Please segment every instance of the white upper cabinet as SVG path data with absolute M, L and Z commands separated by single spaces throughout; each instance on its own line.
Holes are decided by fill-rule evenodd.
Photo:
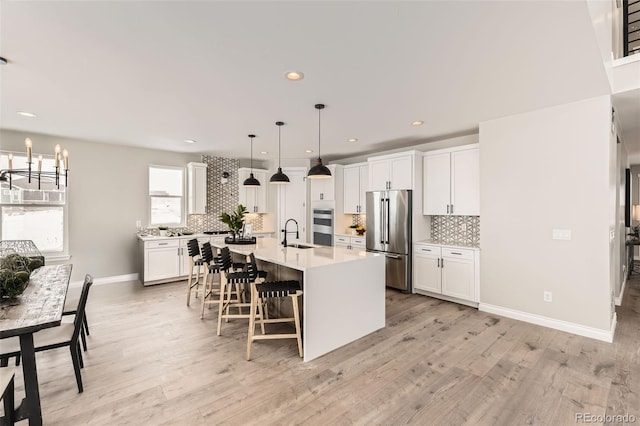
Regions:
M 423 215 L 480 215 L 479 164 L 479 148 L 475 144 L 472 148 L 462 147 L 425 153 L 423 173 Z
M 332 176 L 328 178 L 320 178 L 308 179 L 310 187 L 310 191 L 311 201 L 335 201 L 335 177 L 336 169 L 335 165 L 330 165 L 326 167 L 328 167 L 332 174 Z
M 368 175 L 369 165 L 366 163 L 344 166 L 343 196 L 344 214 L 362 214 L 366 213 L 366 192 L 368 189 Z
M 188 178 L 188 214 L 206 214 L 207 185 L 207 164 L 191 162 L 187 164 Z
M 381 157 L 369 158 L 369 186 L 368 190 L 373 191 L 380 190 L 413 189 L 413 175 L 414 169 L 413 165 L 415 156 L 413 153 L 409 154 L 400 153 Z
M 267 196 L 268 176 L 268 170 L 253 169 L 254 177 L 260 182 L 260 186 L 244 186 L 243 183 L 249 176 L 251 172 L 251 168 L 240 168 L 238 171 L 239 199 L 239 203 L 246 207 L 248 213 L 267 213 Z

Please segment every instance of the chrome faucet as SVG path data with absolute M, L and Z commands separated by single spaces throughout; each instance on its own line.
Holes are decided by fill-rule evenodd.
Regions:
M 288 232 L 287 230 L 287 226 L 290 221 L 294 222 L 296 226 L 296 232 L 295 230 L 296 235 L 296 239 L 299 239 L 299 230 L 298 223 L 295 219 L 291 218 L 292 219 L 288 219 L 285 223 L 284 229 L 281 230 L 282 233 L 284 233 L 284 238 L 282 242 L 283 246 L 287 248 L 287 235 L 288 233 L 292 233 L 294 231 Z

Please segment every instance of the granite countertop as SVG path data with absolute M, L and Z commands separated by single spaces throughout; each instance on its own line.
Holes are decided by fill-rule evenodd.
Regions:
M 431 239 L 426 239 L 424 240 L 414 241 L 414 243 L 419 244 L 425 244 L 438 245 L 444 247 L 461 248 L 465 249 L 480 250 L 480 247 L 476 245 L 459 243 L 448 243 L 437 240 Z

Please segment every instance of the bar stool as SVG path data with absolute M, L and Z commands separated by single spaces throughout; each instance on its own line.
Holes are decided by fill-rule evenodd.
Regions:
M 16 420 L 16 414 L 14 388 L 15 368 L 7 367 L 0 369 L 0 389 L 1 399 L 3 400 L 4 416 L 0 417 L 0 424 L 5 425 L 14 425 Z
M 188 253 L 190 257 L 190 263 L 187 286 L 187 306 L 191 305 L 190 304 L 191 290 L 195 287 L 196 291 L 195 296 L 198 297 L 201 275 L 202 274 L 206 273 L 206 266 L 205 271 L 201 271 L 205 265 L 204 261 L 201 256 L 197 239 L 192 239 L 187 242 Z M 196 269 L 196 275 L 193 274 L 195 267 Z
M 297 340 L 299 356 L 303 358 L 303 352 L 300 325 L 300 321 L 298 299 L 303 293 L 298 281 L 290 280 L 288 281 L 260 282 L 259 281 L 250 286 L 252 291 L 249 318 L 249 326 L 247 346 L 247 360 L 249 361 L 251 357 L 251 346 L 254 340 L 279 339 L 287 339 L 294 338 Z M 272 319 L 264 318 L 262 306 L 269 298 L 284 297 L 290 297 L 293 305 L 293 317 L 289 318 L 276 318 Z M 264 323 L 280 323 L 282 322 L 294 322 L 295 326 L 295 333 L 265 334 Z M 262 335 L 255 335 L 255 324 L 256 316 L 257 316 L 261 326 Z M 259 313 L 256 315 L 256 309 Z
M 220 291 L 220 269 L 217 261 L 215 261 L 211 244 L 207 242 L 202 245 L 202 258 L 205 265 L 205 273 L 203 281 L 203 292 L 201 306 L 201 319 L 204 319 L 204 311 L 205 305 L 219 304 L 219 299 L 215 297 L 220 295 L 218 294 L 213 294 Z M 214 278 L 217 273 L 218 277 L 218 281 L 214 283 Z
M 243 299 L 241 286 L 253 283 L 257 279 L 264 279 L 266 272 L 259 272 L 255 264 L 255 258 L 253 258 L 253 265 L 249 267 L 247 264 L 247 271 L 234 271 L 234 264 L 228 247 L 224 247 L 219 250 L 219 255 L 216 260 L 218 265 L 218 269 L 223 272 L 220 276 L 220 292 L 217 331 L 219 337 L 221 333 L 222 318 L 227 323 L 229 319 L 238 318 L 250 318 L 250 314 L 242 312 L 243 308 L 250 308 L 251 303 Z M 233 308 L 237 308 L 239 313 L 235 314 L 229 312 Z M 231 297 L 235 294 L 235 298 Z M 235 291 L 232 290 L 235 286 Z

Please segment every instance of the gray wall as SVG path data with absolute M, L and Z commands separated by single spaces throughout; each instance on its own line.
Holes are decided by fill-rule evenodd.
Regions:
M 612 307 L 611 258 L 615 245 L 609 241 L 609 231 L 615 229 L 614 216 L 610 214 L 616 198 L 611 183 L 611 145 L 610 130 L 611 104 L 609 95 L 480 123 L 481 227 L 481 303 L 487 304 L 607 331 L 611 325 Z M 572 230 L 572 241 L 551 240 L 553 228 Z M 543 291 L 553 292 L 553 302 L 543 302 Z
M 57 142 L 70 151 L 69 211 L 69 248 L 73 265 L 73 281 L 80 280 L 88 272 L 97 278 L 114 276 L 138 272 L 138 247 L 136 237 L 136 220 L 141 220 L 144 227 L 148 222 L 148 164 L 184 166 L 191 161 L 200 161 L 201 157 L 197 154 L 187 154 L 90 142 L 59 137 L 4 130 L 0 130 L 0 149 L 24 152 L 24 139 L 29 136 L 33 141 L 35 154 L 51 154 Z

